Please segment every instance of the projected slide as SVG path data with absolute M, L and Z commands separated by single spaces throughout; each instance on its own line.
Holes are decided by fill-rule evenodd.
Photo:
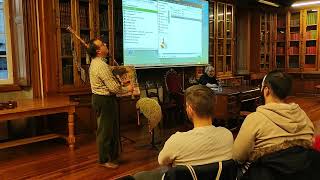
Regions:
M 141 0 L 122 0 L 123 12 L 123 32 L 124 62 L 125 65 L 133 65 L 137 67 L 150 66 L 163 66 L 186 65 L 193 65 L 208 64 L 208 2 L 200 0 Z

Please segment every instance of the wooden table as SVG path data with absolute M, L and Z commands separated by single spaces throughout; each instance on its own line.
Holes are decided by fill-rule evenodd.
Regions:
M 244 86 L 239 86 L 237 87 L 224 87 L 222 88 L 222 92 L 214 91 L 215 95 L 214 100 L 214 118 L 220 119 L 223 120 L 235 119 L 239 117 L 241 108 L 245 102 L 257 100 L 260 96 L 260 89 L 256 87 Z
M 50 134 L 28 138 L 2 143 L 0 143 L 0 149 L 21 145 L 36 142 L 47 140 L 55 138 L 62 138 L 66 139 L 69 145 L 70 150 L 74 149 L 75 140 L 74 131 L 74 118 L 75 106 L 78 104 L 75 102 L 71 102 L 68 97 L 60 96 L 53 97 L 49 97 L 44 99 L 32 99 L 18 100 L 17 102 L 18 106 L 13 109 L 8 109 L 0 110 L 0 121 L 14 120 L 28 117 L 32 117 L 46 115 L 61 113 L 68 113 L 68 135 L 67 137 L 63 135 L 57 134 Z

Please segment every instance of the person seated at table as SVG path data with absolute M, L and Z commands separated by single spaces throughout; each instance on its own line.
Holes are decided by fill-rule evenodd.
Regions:
M 214 75 L 214 67 L 210 65 L 206 67 L 205 70 L 204 74 L 200 77 L 199 82 L 199 84 L 205 85 L 210 88 L 217 87 L 218 83 L 218 82 Z

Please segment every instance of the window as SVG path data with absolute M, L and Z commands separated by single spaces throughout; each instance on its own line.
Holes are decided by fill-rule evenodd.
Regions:
M 13 65 L 11 53 L 12 48 L 11 43 L 11 34 L 9 20 L 10 16 L 9 15 L 9 0 L 0 0 L 0 85 L 7 84 L 13 84 Z

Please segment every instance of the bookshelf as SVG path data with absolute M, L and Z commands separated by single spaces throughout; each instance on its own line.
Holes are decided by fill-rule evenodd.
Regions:
M 260 16 L 260 57 L 259 55 L 260 61 L 260 72 L 267 72 L 271 70 L 272 68 L 273 63 L 272 63 L 274 52 L 273 48 L 274 38 L 274 33 L 275 35 L 274 28 L 275 21 L 274 18 L 274 14 L 270 13 L 261 13 Z
M 110 34 L 112 24 L 110 23 L 109 19 L 112 19 L 112 14 L 110 14 L 110 5 L 112 4 L 112 0 L 55 0 L 54 7 L 56 11 L 56 25 L 57 29 L 56 31 L 57 41 L 59 73 L 58 74 L 59 80 L 58 87 L 58 91 L 64 93 L 90 92 L 89 72 L 90 60 L 86 55 L 86 49 L 74 36 L 65 29 L 69 26 L 82 38 L 87 42 L 96 37 L 100 37 L 108 46 L 111 54 L 113 54 L 113 50 L 110 39 L 111 39 Z
M 277 69 L 284 70 L 286 67 L 286 45 L 287 25 L 287 17 L 285 13 L 283 14 L 278 14 L 276 19 L 277 23 L 276 34 L 276 51 L 275 64 L 275 68 Z
M 60 48 L 58 48 L 59 60 L 59 65 L 61 68 L 61 72 L 62 79 L 60 80 L 60 84 L 65 85 L 72 85 L 74 82 L 74 78 L 73 73 L 74 69 L 73 56 L 72 35 L 65 28 L 71 24 L 72 24 L 72 20 L 71 15 L 73 13 L 73 9 L 71 8 L 73 4 L 71 0 L 58 0 L 57 2 L 58 14 L 57 12 L 58 20 L 58 29 L 57 27 L 58 35 L 58 43 L 60 44 Z
M 287 57 L 288 61 L 287 63 L 288 71 L 300 71 L 301 56 L 300 55 L 301 43 L 302 35 L 301 30 L 302 32 L 301 23 L 301 13 L 302 12 L 299 11 L 295 12 L 289 12 L 288 15 L 288 19 L 289 23 L 287 42 L 288 46 L 288 50 Z
M 221 2 L 213 1 L 215 0 L 210 0 L 209 3 L 209 63 L 215 67 L 215 73 L 217 77 L 224 76 L 233 76 L 234 56 L 234 24 L 233 25 L 234 18 L 234 14 L 233 5 Z M 201 69 L 200 67 L 196 69 Z
M 233 72 L 234 58 L 234 27 L 233 22 L 234 18 L 233 5 L 219 2 L 217 2 L 214 7 L 216 14 L 215 18 L 216 17 L 214 22 L 216 22 L 216 35 L 212 44 L 214 44 L 215 48 L 215 65 L 216 75 L 219 76 L 232 76 Z
M 319 14 L 318 9 L 308 9 L 303 12 L 305 17 L 304 25 L 304 29 L 303 32 L 305 35 L 303 39 L 304 50 L 303 51 L 303 67 L 304 71 L 315 71 L 317 68 L 317 61 L 318 57 L 317 53 L 318 45 L 318 18 Z
M 216 35 L 215 31 L 216 15 L 216 10 L 215 12 L 216 7 L 216 3 L 213 1 L 209 1 L 209 63 L 213 65 L 214 65 L 215 59 L 215 53 L 216 55 L 215 46 L 215 41 Z

